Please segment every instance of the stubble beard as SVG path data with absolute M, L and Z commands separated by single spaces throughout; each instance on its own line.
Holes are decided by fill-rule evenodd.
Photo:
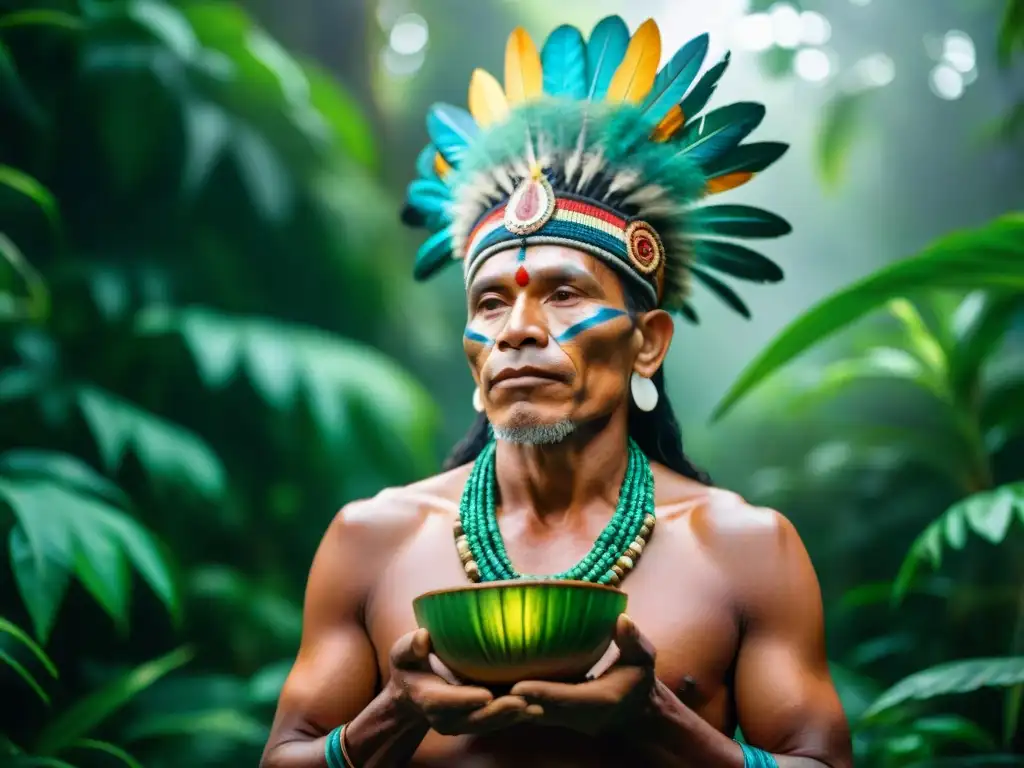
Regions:
M 540 423 L 530 415 L 514 413 L 508 422 L 502 426 L 492 425 L 495 437 L 500 440 L 519 445 L 550 445 L 560 443 L 569 437 L 576 430 L 576 425 L 571 419 L 565 419 L 551 423 Z

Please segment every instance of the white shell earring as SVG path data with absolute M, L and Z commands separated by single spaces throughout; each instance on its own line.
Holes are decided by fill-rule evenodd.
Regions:
M 659 394 L 654 382 L 650 379 L 642 376 L 636 372 L 631 373 L 630 385 L 631 393 L 633 400 L 638 408 L 643 411 L 648 412 L 653 411 L 658 404 Z
M 472 398 L 473 407 L 476 412 L 481 413 L 485 411 L 479 386 L 477 386 L 474 390 Z

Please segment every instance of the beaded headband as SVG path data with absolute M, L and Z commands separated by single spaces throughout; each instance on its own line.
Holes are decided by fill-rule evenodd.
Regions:
M 698 78 L 708 50 L 707 34 L 687 42 L 660 71 L 661 41 L 657 25 L 649 19 L 631 37 L 623 19 L 611 15 L 596 26 L 588 41 L 571 25 L 557 28 L 539 51 L 521 28 L 511 34 L 506 51 L 504 89 L 491 74 L 476 69 L 469 88 L 469 111 L 443 104 L 433 105 L 426 120 L 431 143 L 421 153 L 416 167 L 420 176 L 409 185 L 402 221 L 432 232 L 418 251 L 413 274 L 422 281 L 453 260 L 463 260 L 467 286 L 486 259 L 499 251 L 536 244 L 562 244 L 588 252 L 625 277 L 654 304 L 698 321 L 689 299 L 691 278 L 701 283 L 739 313 L 750 316 L 744 302 L 714 271 L 757 283 L 781 281 L 782 269 L 764 256 L 727 238 L 775 238 L 791 231 L 784 219 L 761 209 L 743 205 L 697 205 L 703 198 L 743 185 L 781 157 L 788 146 L 777 142 L 743 142 L 763 120 L 764 106 L 740 102 L 703 113 L 729 61 L 729 54 Z

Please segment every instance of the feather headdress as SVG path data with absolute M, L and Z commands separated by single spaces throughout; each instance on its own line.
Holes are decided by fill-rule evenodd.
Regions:
M 696 280 L 745 317 L 750 315 L 740 296 L 715 273 L 755 282 L 781 281 L 783 271 L 768 258 L 730 239 L 778 237 L 791 231 L 784 219 L 761 209 L 738 204 L 701 205 L 707 197 L 742 185 L 780 158 L 788 146 L 777 142 L 745 142 L 765 116 L 762 104 L 738 103 L 704 111 L 729 61 L 729 54 L 699 76 L 709 48 L 707 34 L 687 42 L 660 71 L 661 39 L 657 25 L 649 19 L 631 36 L 622 18 L 613 15 L 599 22 L 587 41 L 575 27 L 559 26 L 539 50 L 522 28 L 511 33 L 506 50 L 504 86 L 482 69 L 472 73 L 466 110 L 451 105 L 435 104 L 426 116 L 430 142 L 417 161 L 418 178 L 409 185 L 402 221 L 431 232 L 417 253 L 415 278 L 426 279 L 452 260 L 463 260 L 467 284 L 483 260 L 497 251 L 537 243 L 564 243 L 596 255 L 639 287 L 658 306 L 698 320 L 688 299 L 691 280 Z

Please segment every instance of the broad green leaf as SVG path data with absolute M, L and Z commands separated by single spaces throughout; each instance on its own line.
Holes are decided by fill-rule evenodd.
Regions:
M 191 660 L 194 652 L 187 648 L 179 648 L 171 653 L 142 665 L 115 679 L 99 690 L 81 699 L 64 713 L 48 722 L 37 738 L 34 752 L 45 755 L 57 754 L 85 736 L 158 680 Z
M 49 294 L 45 282 L 12 241 L 4 234 L 0 232 L 0 260 L 11 273 L 17 276 L 18 280 L 23 286 L 25 295 L 21 296 L 0 291 L 0 321 L 42 320 L 48 315 L 50 307 Z
M 240 125 L 235 130 L 231 147 L 238 171 L 245 185 L 254 208 L 261 217 L 275 223 L 281 223 L 291 214 L 295 197 L 294 181 L 275 147 L 253 129 Z
M 996 745 L 992 735 L 975 723 L 965 718 L 954 715 L 938 715 L 929 717 L 918 718 L 910 724 L 910 728 L 915 732 L 925 735 L 934 741 L 967 745 L 979 749 L 995 749 Z
M 128 507 L 130 503 L 127 497 L 121 489 L 76 457 L 61 453 L 29 449 L 17 449 L 0 454 L 0 475 L 10 477 L 44 480 L 50 481 L 76 491 L 97 497 L 118 507 Z
M 198 194 L 223 156 L 228 144 L 233 128 L 231 116 L 221 106 L 211 102 L 195 99 L 186 104 L 183 110 L 184 127 L 186 135 L 187 156 L 182 169 L 182 189 L 187 198 L 192 198 Z
M 82 20 L 68 13 L 52 9 L 29 9 L 0 15 L 0 30 L 39 26 L 65 29 L 71 31 L 78 31 L 84 28 Z
M 125 734 L 125 738 L 134 741 L 148 738 L 173 736 L 182 737 L 212 735 L 255 746 L 262 746 L 266 741 L 269 730 L 266 725 L 252 716 L 237 709 L 222 708 L 144 717 L 132 722 Z
M 944 381 L 947 373 L 948 363 L 945 351 L 939 341 L 927 326 L 917 308 L 909 300 L 898 298 L 887 303 L 890 313 L 899 320 L 906 334 L 909 349 L 940 381 Z
M 116 471 L 129 450 L 134 451 L 143 467 L 151 477 L 162 483 L 183 484 L 210 500 L 218 500 L 223 497 L 226 485 L 226 472 L 218 456 L 199 436 L 152 413 L 148 412 L 109 392 L 85 386 L 78 391 L 78 403 L 95 439 L 105 466 L 111 471 Z
M 959 550 L 966 545 L 968 530 L 993 544 L 998 544 L 1005 540 L 1015 513 L 1024 524 L 1024 482 L 1000 486 L 993 490 L 976 493 L 951 506 L 943 515 L 927 527 L 913 544 L 902 565 L 893 588 L 893 594 L 895 601 L 902 598 L 923 562 L 927 562 L 935 569 L 941 565 L 943 548 L 948 547 Z
M 314 329 L 289 325 L 262 318 L 232 317 L 199 308 L 176 311 L 151 311 L 140 318 L 139 331 L 143 336 L 180 337 L 195 361 L 200 380 L 212 390 L 224 389 L 241 374 L 248 378 L 262 398 L 273 407 L 289 413 L 304 399 L 320 429 L 334 447 L 359 445 L 356 455 L 374 448 L 383 454 L 385 441 L 389 446 L 380 461 L 395 461 L 395 449 L 404 448 L 423 472 L 432 465 L 435 407 L 422 387 L 394 362 L 366 346 Z
M 10 532 L 9 547 L 11 566 L 17 587 L 31 619 L 35 636 L 44 643 L 48 640 L 69 584 L 71 563 L 70 542 L 64 531 L 54 526 L 52 517 L 45 517 L 35 521 L 30 527 L 31 535 L 21 526 L 16 527 Z
M 792 359 L 891 299 L 931 288 L 951 288 L 968 289 L 983 288 L 1024 290 L 1024 213 L 1011 213 L 996 219 L 981 228 L 956 232 L 937 241 L 916 256 L 891 265 L 820 302 L 784 329 L 745 370 L 716 408 L 712 418 L 719 419 L 748 392 Z
M 191 26 L 183 14 L 171 4 L 157 0 L 129 0 L 125 7 L 125 15 L 143 28 L 178 57 L 186 61 L 191 61 L 200 52 L 200 46 Z
M 33 479 L 0 478 L 0 496 L 12 510 L 18 522 L 11 536 L 12 563 L 20 590 L 35 624 L 37 637 L 47 637 L 66 588 L 69 574 L 74 573 L 89 592 L 121 627 L 127 619 L 130 583 L 127 562 L 131 563 L 174 616 L 177 612 L 178 601 L 168 569 L 152 536 L 127 515 L 95 498 L 77 493 L 58 485 Z
M 32 200 L 43 212 L 55 230 L 60 231 L 60 218 L 56 200 L 52 193 L 38 181 L 24 172 L 6 165 L 0 165 L 0 186 L 5 186 Z
M 46 669 L 52 677 L 56 678 L 59 676 L 57 668 L 49 657 L 41 647 L 26 633 L 21 628 L 0 616 L 0 632 L 11 636 L 30 651 L 35 657 Z
M 1007 687 L 1024 682 L 1024 657 L 1001 657 L 957 661 L 939 665 L 916 673 L 899 682 L 880 696 L 864 714 L 864 718 L 872 718 L 880 713 L 911 700 L 925 700 L 941 696 L 971 692 L 984 687 Z
M 869 91 L 858 91 L 850 93 L 839 93 L 824 107 L 822 124 L 819 129 L 817 153 L 819 174 L 826 188 L 833 188 L 838 185 L 844 173 L 848 156 L 862 125 L 864 112 L 867 106 Z
M 0 646 L 0 662 L 10 667 L 36 694 L 44 703 L 50 704 L 50 699 L 48 695 L 32 674 L 15 658 Z
M 70 745 L 71 748 L 85 749 L 104 753 L 117 759 L 129 768 L 143 768 L 141 764 L 133 757 L 123 749 L 113 744 L 103 741 L 91 739 L 79 739 Z

